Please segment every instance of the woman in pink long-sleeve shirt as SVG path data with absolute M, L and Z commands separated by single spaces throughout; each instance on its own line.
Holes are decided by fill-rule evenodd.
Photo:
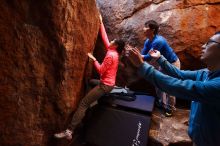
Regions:
M 83 98 L 78 107 L 72 119 L 72 121 L 68 128 L 64 131 L 60 133 L 53 135 L 57 138 L 65 138 L 71 140 L 75 128 L 81 121 L 85 114 L 86 109 L 90 106 L 90 104 L 97 100 L 102 96 L 105 94 L 110 92 L 113 88 L 115 84 L 116 76 L 118 68 L 119 60 L 119 56 L 124 49 L 125 44 L 122 40 L 118 40 L 116 39 L 110 42 L 109 41 L 108 37 L 101 19 L 101 25 L 100 30 L 103 42 L 107 51 L 106 55 L 101 65 L 91 53 L 88 53 L 89 58 L 90 58 L 94 61 L 94 65 L 97 71 L 100 75 L 100 84 L 95 87 Z
M 116 40 L 116 39 L 110 42 L 109 42 L 104 26 L 102 22 L 101 24 L 100 31 L 105 47 L 107 50 L 106 56 L 105 57 L 101 65 L 99 63 L 90 52 L 88 55 L 93 61 L 94 59 L 94 65 L 96 69 L 100 75 L 100 82 L 104 84 L 109 86 L 113 86 L 115 85 L 116 75 L 118 67 L 119 61 L 119 56 L 124 47 L 124 42 L 120 40 Z

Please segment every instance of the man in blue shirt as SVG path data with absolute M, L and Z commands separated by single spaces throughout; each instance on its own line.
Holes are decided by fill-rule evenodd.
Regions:
M 157 69 L 160 71 L 165 73 L 164 71 L 155 61 L 149 54 L 149 51 L 152 49 L 160 51 L 160 52 L 168 61 L 170 63 L 174 65 L 178 68 L 180 68 L 180 61 L 177 56 L 173 50 L 169 45 L 166 40 L 166 39 L 159 35 L 158 36 L 158 32 L 159 26 L 157 22 L 153 20 L 150 20 L 145 23 L 144 31 L 147 38 L 144 44 L 144 47 L 141 52 L 143 60 L 146 61 L 147 61 Z M 165 116 L 172 116 L 172 109 L 176 109 L 175 108 L 176 99 L 175 96 L 171 96 L 157 88 L 155 88 L 158 99 L 157 103 L 163 107 L 165 111 Z
M 166 71 L 168 75 L 166 75 L 154 69 L 155 68 L 143 61 L 141 55 L 138 50 L 134 50 L 130 51 L 129 57 L 131 62 L 137 67 L 140 74 L 147 80 L 153 84 L 160 89 L 170 94 L 181 98 L 186 99 L 192 100 L 188 132 L 193 141 L 195 146 L 220 146 L 220 32 L 218 32 L 211 37 L 207 43 L 202 46 L 203 50 L 202 52 L 201 59 L 206 64 L 208 69 L 205 69 L 193 71 L 186 71 L 180 70 L 174 66 L 169 63 L 163 56 L 161 56 L 159 51 L 152 50 L 148 53 L 153 57 L 156 58 L 161 67 Z

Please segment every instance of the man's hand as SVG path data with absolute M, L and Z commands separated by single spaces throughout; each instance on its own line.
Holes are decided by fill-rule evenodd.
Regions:
M 133 49 L 129 51 L 129 59 L 134 66 L 138 68 L 144 63 L 144 62 L 140 53 L 138 49 Z
M 88 57 L 94 61 L 96 61 L 96 58 L 90 53 L 86 54 L 88 55 Z
M 153 58 L 157 60 L 158 59 L 161 57 L 161 53 L 157 50 L 152 49 L 149 51 L 149 55 Z

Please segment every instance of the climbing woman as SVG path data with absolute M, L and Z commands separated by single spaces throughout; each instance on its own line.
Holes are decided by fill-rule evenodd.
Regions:
M 100 31 L 105 47 L 107 50 L 105 57 L 102 63 L 100 65 L 99 63 L 94 56 L 90 53 L 88 53 L 88 57 L 93 60 L 94 64 L 95 67 L 100 76 L 100 83 L 95 87 L 91 90 L 88 93 L 81 101 L 74 115 L 73 114 L 72 120 L 68 127 L 65 131 L 55 134 L 53 135 L 57 138 L 65 138 L 69 140 L 71 140 L 74 132 L 75 127 L 80 123 L 85 114 L 85 111 L 89 108 L 90 104 L 97 100 L 102 96 L 105 94 L 110 92 L 113 88 L 115 84 L 117 71 L 118 70 L 119 58 L 120 55 L 124 49 L 125 44 L 123 40 L 117 39 L 112 40 L 110 43 L 102 21 L 102 17 L 100 15 L 100 20 L 101 24 Z

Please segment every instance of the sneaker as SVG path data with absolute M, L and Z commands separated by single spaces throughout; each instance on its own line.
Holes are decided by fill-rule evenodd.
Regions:
M 173 114 L 173 110 L 169 108 L 166 108 L 165 111 L 165 116 L 167 117 L 171 117 Z
M 72 138 L 72 134 L 73 132 L 68 129 L 64 131 L 59 133 L 54 134 L 54 137 L 59 139 L 64 138 L 68 139 L 69 140 L 73 139 Z

